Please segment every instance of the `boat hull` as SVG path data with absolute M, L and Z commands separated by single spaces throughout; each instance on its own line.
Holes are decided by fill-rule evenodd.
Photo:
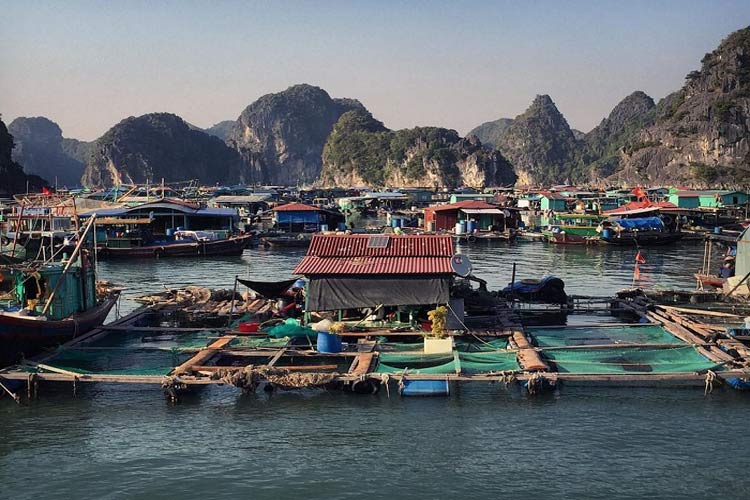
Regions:
M 46 348 L 64 343 L 101 325 L 118 299 L 118 294 L 113 294 L 93 308 L 82 313 L 78 313 L 66 319 L 50 321 L 38 320 L 16 316 L 0 314 L 0 367 L 8 366 L 18 361 L 23 357 L 35 356 Z
M 230 238 L 225 240 L 201 242 L 178 243 L 163 245 L 154 245 L 139 247 L 121 248 L 104 246 L 98 249 L 98 257 L 102 259 L 134 259 L 157 258 L 185 257 L 236 256 L 241 255 L 252 239 L 251 235 Z
M 682 239 L 684 233 L 669 233 L 667 234 L 643 235 L 639 235 L 635 237 L 606 237 L 602 236 L 600 240 L 608 245 L 637 247 L 650 246 L 654 246 L 670 244 L 678 241 Z
M 267 237 L 262 239 L 264 243 L 272 247 L 280 247 L 303 248 L 309 247 L 312 239 L 306 238 L 295 238 L 273 237 Z

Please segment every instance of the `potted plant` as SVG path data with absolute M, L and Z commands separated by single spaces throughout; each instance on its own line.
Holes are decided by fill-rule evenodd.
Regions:
M 448 311 L 447 307 L 443 306 L 439 306 L 428 312 L 428 317 L 431 322 L 431 329 L 430 333 L 425 335 L 424 342 L 424 350 L 425 354 L 440 354 L 451 353 L 453 349 L 453 339 L 447 335 L 447 331 L 446 326 Z

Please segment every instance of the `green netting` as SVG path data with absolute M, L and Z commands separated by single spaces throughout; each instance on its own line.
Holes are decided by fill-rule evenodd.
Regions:
M 434 354 L 430 355 L 422 354 L 394 354 L 382 353 L 379 357 L 379 362 L 376 373 L 397 373 L 406 370 L 410 373 L 423 374 L 441 374 L 456 373 L 456 368 L 454 359 L 452 354 Z
M 563 328 L 557 329 L 531 328 L 527 330 L 532 336 L 538 346 L 543 347 L 559 347 L 583 345 L 622 344 L 672 344 L 679 345 L 685 343 L 669 333 L 659 326 L 639 326 L 637 327 L 621 327 Z
M 427 355 L 423 354 L 392 354 L 384 353 L 380 354 L 378 367 L 375 372 L 382 373 L 398 373 L 406 370 L 410 373 L 421 374 L 451 374 L 459 372 L 467 374 L 474 374 L 504 371 L 515 371 L 520 369 L 516 361 L 516 353 L 511 351 L 503 352 L 499 351 L 470 353 L 458 352 L 458 363 L 452 354 Z
M 516 371 L 521 370 L 516 359 L 516 353 L 511 351 L 505 352 L 459 353 L 461 369 L 462 373 L 471 374 L 505 371 Z
M 128 350 L 112 349 L 96 349 L 88 350 L 71 348 L 61 350 L 50 359 L 45 360 L 44 364 L 61 369 L 82 374 L 133 375 L 166 375 L 175 367 L 189 359 L 193 355 L 179 352 L 175 349 L 132 349 Z
M 507 349 L 508 345 L 507 339 L 503 338 L 486 340 L 466 340 L 460 339 L 456 340 L 456 350 L 463 352 L 489 352 Z
M 267 332 L 269 336 L 277 338 L 286 337 L 300 337 L 304 336 L 317 337 L 317 332 L 308 327 L 304 327 L 300 325 L 298 320 L 290 318 L 285 320 L 285 322 L 272 328 Z
M 594 374 L 621 373 L 673 373 L 692 372 L 711 369 L 715 369 L 718 365 L 699 354 L 693 346 L 666 348 L 665 349 L 651 348 L 574 349 L 560 349 L 543 351 L 544 356 L 555 363 L 558 372 L 565 373 Z

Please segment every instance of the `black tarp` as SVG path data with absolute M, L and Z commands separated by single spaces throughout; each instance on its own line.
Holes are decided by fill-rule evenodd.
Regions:
M 266 282 L 246 280 L 237 278 L 238 282 L 247 287 L 253 290 L 262 296 L 268 299 L 275 299 L 283 296 L 285 292 L 289 290 L 293 284 L 297 281 L 297 278 L 292 278 L 288 280 L 273 282 Z
M 353 308 L 372 307 L 379 305 L 393 306 L 398 305 L 431 305 L 449 302 L 449 292 L 450 276 L 436 276 L 392 277 L 380 276 L 376 277 L 368 277 L 310 278 L 307 297 L 307 311 L 328 311 Z

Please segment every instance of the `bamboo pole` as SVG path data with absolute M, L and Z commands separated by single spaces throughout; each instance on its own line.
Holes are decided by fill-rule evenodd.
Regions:
M 42 311 L 41 315 L 46 314 L 54 299 L 59 288 L 63 281 L 63 277 L 67 274 L 73 263 L 77 257 L 89 231 L 93 226 L 96 216 L 97 215 L 93 214 L 84 229 L 84 231 L 80 238 L 78 243 L 61 274 Z

